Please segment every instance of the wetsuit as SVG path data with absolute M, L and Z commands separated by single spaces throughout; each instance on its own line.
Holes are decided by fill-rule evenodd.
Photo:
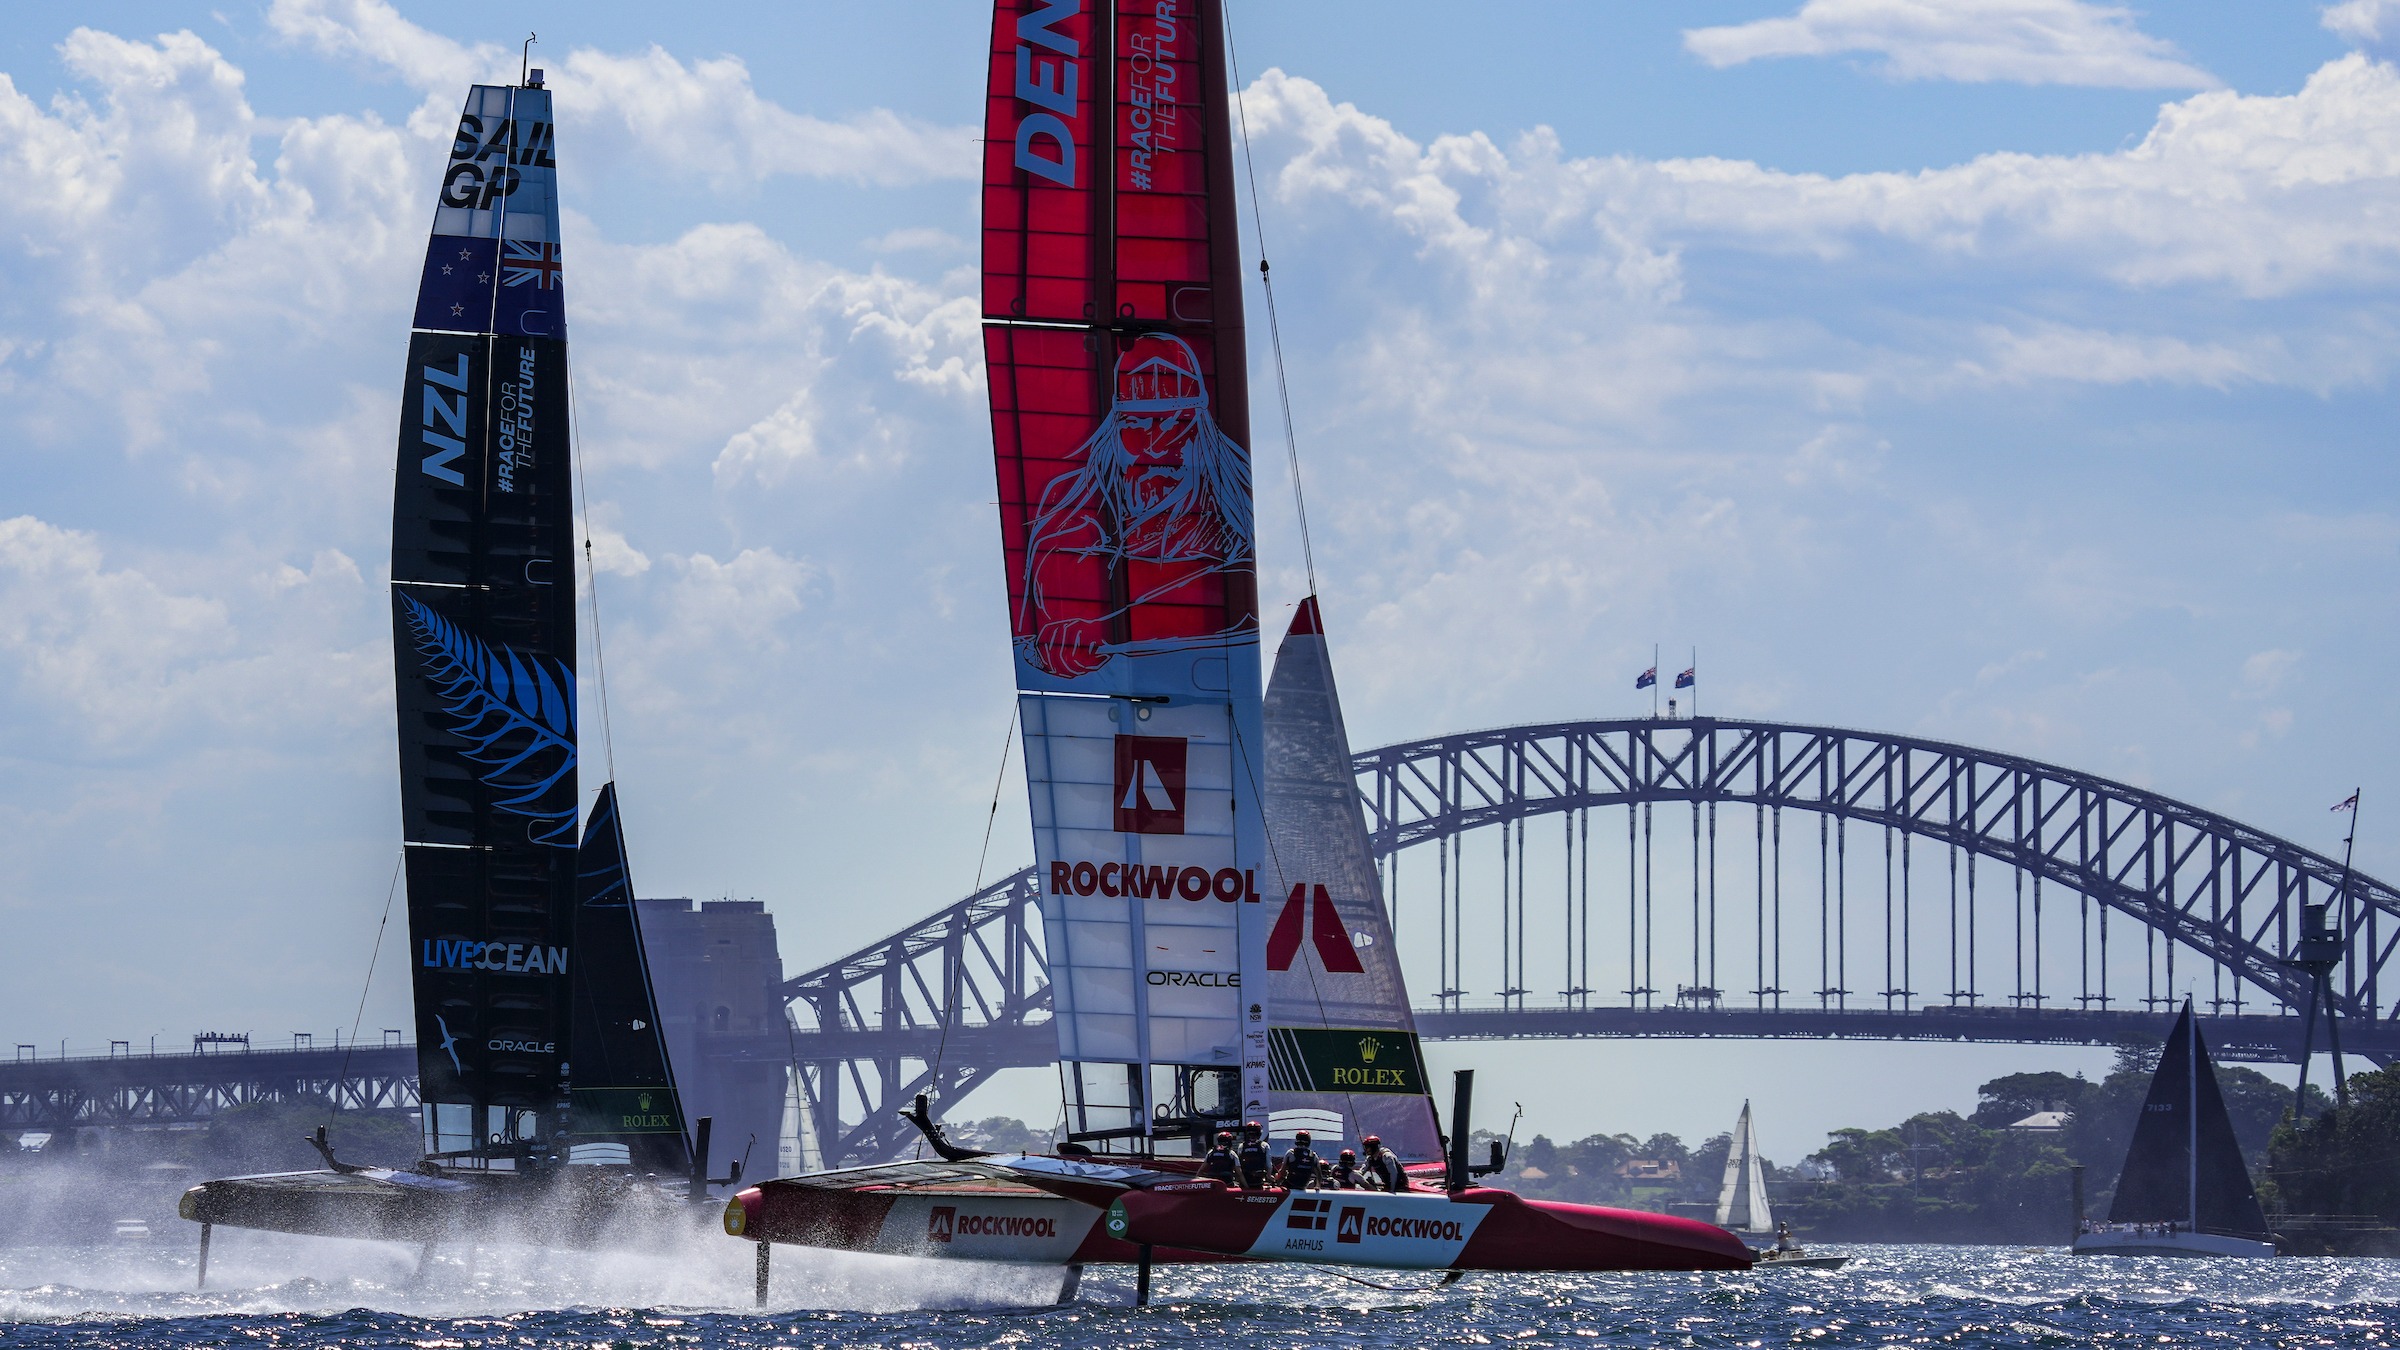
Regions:
M 1406 1177 L 1400 1161 L 1388 1148 L 1379 1148 L 1365 1160 L 1365 1184 L 1367 1188 L 1392 1192 L 1400 1192 L 1406 1190 Z
M 1257 1139 L 1253 1138 L 1244 1141 L 1239 1151 L 1239 1167 L 1243 1189 L 1265 1189 L 1271 1168 L 1271 1159 L 1264 1143 Z
M 1216 1179 L 1230 1185 L 1237 1185 L 1239 1180 L 1237 1161 L 1231 1147 L 1219 1144 L 1204 1156 L 1199 1172 L 1199 1176 Z
M 1286 1156 L 1280 1170 L 1283 1183 L 1290 1190 L 1311 1189 L 1321 1168 L 1321 1161 L 1308 1144 L 1296 1143 Z

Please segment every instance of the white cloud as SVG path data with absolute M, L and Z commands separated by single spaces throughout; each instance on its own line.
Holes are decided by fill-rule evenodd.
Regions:
M 1315 84 L 1271 70 L 1256 82 L 1248 98 L 1253 130 L 1296 138 L 1275 183 L 1285 201 L 1339 200 L 1382 217 L 1432 251 L 1475 265 L 1478 286 L 1520 278 L 1534 291 L 1588 279 L 1632 300 L 1674 300 L 1686 249 L 1715 245 L 1836 260 L 1879 238 L 1966 265 L 2025 264 L 2141 288 L 2203 282 L 2261 295 L 2400 276 L 2400 70 L 2354 54 L 2323 66 L 2293 95 L 2251 96 L 2217 90 L 2164 106 L 2143 141 L 2120 152 L 2074 155 L 1988 154 L 1954 167 L 1910 173 L 1794 174 L 1727 159 L 1570 158 L 1547 130 L 1527 135 L 1506 151 L 1480 134 L 1442 137 L 1423 147 L 1399 135 L 1388 121 L 1333 102 Z
M 939 126 L 878 108 L 838 121 L 793 112 L 756 94 L 745 62 L 731 56 L 685 62 L 654 44 L 637 54 L 619 54 L 578 47 L 547 66 L 563 129 L 584 141 L 577 151 L 591 161 L 616 155 L 701 176 L 721 185 L 753 182 L 779 175 L 834 178 L 885 185 L 973 177 L 980 139 L 973 127 Z M 517 52 L 489 44 L 466 46 L 415 25 L 384 0 L 275 0 L 268 21 L 283 36 L 321 52 L 385 68 L 428 96 L 428 108 L 411 122 L 423 131 L 446 130 L 462 87 L 473 80 L 514 82 Z
M 2121 334 L 2045 325 L 2030 331 L 1988 328 L 1989 356 L 1960 363 L 1963 372 L 2001 382 L 2060 381 L 2107 384 L 2142 383 L 2194 384 L 2221 389 L 2244 383 L 2275 381 L 2302 384 L 2306 375 L 2276 353 L 2244 353 L 2219 344 L 2195 343 L 2180 338 Z
M 1722 68 L 1768 58 L 1868 53 L 1882 57 L 1881 72 L 1892 78 L 2142 88 L 2212 88 L 2220 82 L 2188 62 L 2173 44 L 2140 32 L 2131 9 L 2075 0 L 1808 0 L 1794 15 L 1685 31 L 1685 47 L 1713 67 Z
M 2285 649 L 2267 649 L 2255 653 L 2244 660 L 2241 669 L 2241 691 L 2254 697 L 2264 697 L 2277 691 L 2296 667 L 2302 653 Z
M 223 603 L 201 596 L 174 593 L 140 571 L 106 568 L 98 541 L 88 533 L 63 529 L 28 515 L 0 521 L 0 648 L 22 688 L 43 702 L 72 711 L 96 742 L 121 742 L 187 711 L 199 663 L 224 656 L 234 647 L 234 632 Z
M 2325 28 L 2348 40 L 2363 44 L 2377 44 L 2400 32 L 2400 0 L 2344 0 L 2323 9 L 2320 20 Z

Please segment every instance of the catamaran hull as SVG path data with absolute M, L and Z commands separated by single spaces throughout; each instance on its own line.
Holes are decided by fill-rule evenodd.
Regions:
M 467 1178 L 372 1169 L 357 1173 L 321 1171 L 240 1177 L 207 1182 L 187 1190 L 178 1203 L 184 1219 L 212 1226 L 316 1236 L 425 1243 L 455 1241 L 510 1242 L 569 1248 L 628 1246 L 652 1240 L 666 1227 L 691 1225 L 711 1211 L 644 1179 L 610 1176 L 549 1179 L 499 1176 Z
M 1109 1211 L 1107 1229 L 1128 1242 L 1165 1243 L 1256 1259 L 1414 1269 L 1525 1271 L 1730 1270 L 1751 1266 L 1751 1250 L 1725 1230 L 1687 1218 L 1526 1199 L 1506 1191 L 1474 1187 L 1457 1194 L 1393 1194 L 1354 1191 L 1242 1192 L 1209 1189 L 1131 1191 L 1123 1195 Z
M 2201 1232 L 2180 1231 L 2151 1233 L 2111 1232 L 2079 1234 L 2071 1249 L 2076 1255 L 2155 1256 L 2194 1258 L 2264 1258 L 2279 1255 L 2274 1243 L 2239 1237 Z
M 1102 1223 L 1103 1211 L 1091 1205 L 1041 1192 L 892 1192 L 828 1189 L 768 1182 L 744 1191 L 724 1208 L 726 1233 L 753 1241 L 909 1257 L 1054 1265 L 1137 1262 L 1142 1254 L 1136 1244 L 1111 1235 Z M 1160 1244 L 1149 1255 L 1154 1263 L 1224 1262 L 1235 1257 Z

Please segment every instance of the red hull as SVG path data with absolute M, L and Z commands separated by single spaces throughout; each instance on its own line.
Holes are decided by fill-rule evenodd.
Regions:
M 1097 1207 L 1029 1188 L 1012 1186 L 833 1189 L 771 1181 L 743 1190 L 727 1208 L 727 1233 L 753 1241 L 890 1255 L 1043 1264 L 1135 1263 L 1141 1254 L 1135 1243 L 1110 1235 Z M 1156 1264 L 1219 1263 L 1243 1258 L 1218 1252 L 1194 1251 L 1161 1245 L 1152 1249 L 1151 1260 Z
M 1401 1268 L 1527 1271 L 1727 1270 L 1748 1268 L 1753 1254 L 1737 1237 L 1712 1225 L 1678 1217 L 1522 1198 L 1502 1189 L 1472 1188 L 1454 1195 L 1325 1191 L 1296 1193 L 1193 1190 L 1127 1192 L 1111 1215 L 1111 1227 L 1129 1242 L 1171 1240 L 1189 1247 L 1261 1259 L 1370 1265 Z

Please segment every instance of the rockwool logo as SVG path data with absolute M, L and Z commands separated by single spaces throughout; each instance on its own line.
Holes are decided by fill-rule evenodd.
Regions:
M 1463 1241 L 1463 1234 L 1460 1224 L 1453 1220 L 1418 1219 L 1375 1216 L 1364 1220 L 1365 1234 L 1380 1237 L 1407 1238 L 1456 1242 Z
M 1339 1212 L 1337 1224 L 1337 1241 L 1341 1243 L 1354 1244 L 1361 1242 L 1364 1208 L 1346 1205 Z
M 928 1236 L 931 1241 L 947 1243 L 958 1237 L 1054 1238 L 1057 1234 L 1055 1218 L 999 1215 L 959 1214 L 954 1206 L 937 1206 L 930 1210 Z
M 1180 835 L 1185 833 L 1185 801 L 1189 742 L 1185 738 L 1127 735 L 1115 736 L 1114 829 L 1123 833 Z

